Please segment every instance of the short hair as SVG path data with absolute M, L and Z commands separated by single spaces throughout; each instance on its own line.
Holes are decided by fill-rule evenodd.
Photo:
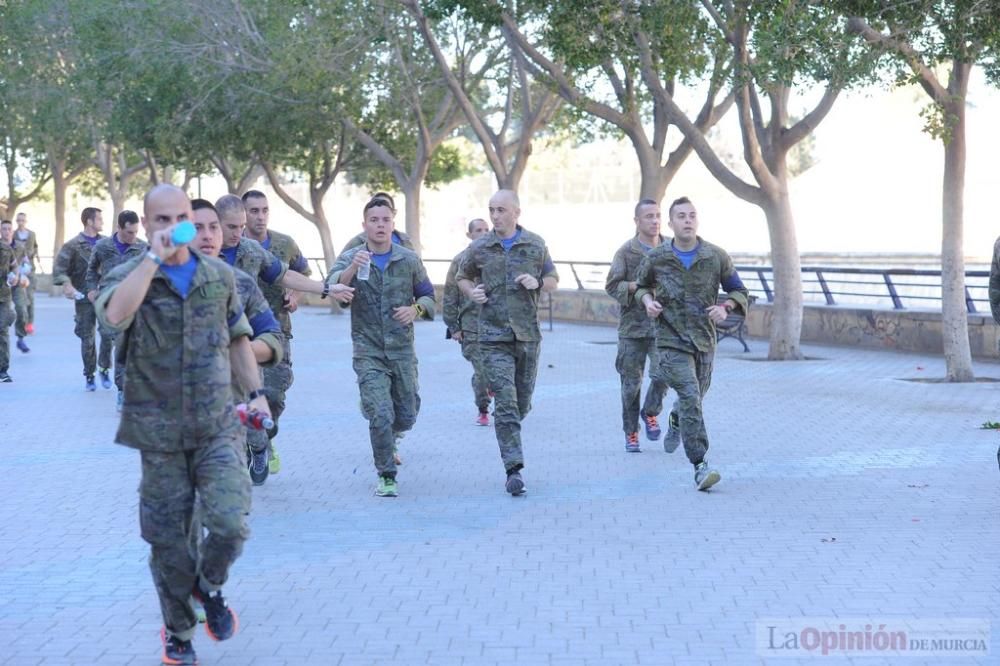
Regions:
M 372 208 L 381 206 L 389 208 L 395 214 L 395 208 L 390 200 L 381 197 L 377 197 L 372 199 L 364 206 L 363 213 L 365 213 Z
M 234 212 L 245 212 L 245 207 L 242 199 L 238 196 L 232 194 L 228 194 L 219 198 L 215 203 L 215 209 L 220 218 L 225 217 Z
M 25 217 L 26 219 L 26 213 L 22 212 L 18 212 L 15 217 L 15 219 L 19 217 Z
M 650 198 L 641 198 L 635 206 L 634 211 L 634 218 L 637 219 L 639 218 L 640 208 L 647 205 L 658 205 L 658 202 Z
M 87 207 L 82 210 L 81 216 L 81 224 L 86 225 L 88 221 L 95 219 L 97 214 L 102 210 L 94 207 Z
M 203 209 L 209 209 L 218 214 L 218 211 L 215 206 L 209 201 L 205 199 L 201 198 L 191 199 L 192 212 Z
M 679 205 L 686 204 L 692 204 L 691 200 L 687 196 L 682 196 L 682 197 L 675 199 L 671 204 L 668 210 L 668 217 L 672 216 L 672 212 L 675 207 Z
M 389 201 L 389 207 L 395 212 L 395 207 L 394 198 L 387 192 L 380 191 L 372 194 L 371 199 L 383 199 Z
M 519 197 L 515 191 L 508 189 L 499 189 L 493 196 L 501 193 L 507 195 L 511 200 L 513 204 L 516 208 L 520 209 L 520 202 Z
M 4 220 L 0 220 L 0 226 L 5 225 L 13 225 L 13 223 L 10 219 L 6 219 Z
M 128 210 L 124 210 L 118 215 L 117 222 L 118 228 L 123 229 L 126 225 L 133 224 L 137 224 L 139 221 L 139 216 L 134 211 Z
M 468 232 L 471 233 L 473 229 L 473 225 L 478 222 L 482 222 L 482 223 L 486 224 L 485 220 L 481 218 L 475 218 L 471 220 L 470 220 L 468 224 Z
M 241 200 L 245 205 L 248 198 L 262 198 L 267 199 L 266 195 L 262 192 L 258 190 L 251 189 L 244 193 L 241 198 Z

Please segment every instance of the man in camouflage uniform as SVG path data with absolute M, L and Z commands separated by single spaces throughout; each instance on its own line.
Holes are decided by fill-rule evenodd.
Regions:
M 478 409 L 477 425 L 489 426 L 488 410 L 491 399 L 485 371 L 480 361 L 478 338 L 478 305 L 474 303 L 459 290 L 456 278 L 458 268 L 468 255 L 471 245 L 457 255 L 451 263 L 446 277 L 443 294 L 442 315 L 447 328 L 446 336 L 460 343 L 463 356 L 473 366 L 472 385 L 475 403 Z M 478 218 L 469 222 L 467 236 L 472 242 L 489 233 L 489 225 L 483 220 Z
M 114 268 L 131 259 L 140 256 L 149 249 L 145 242 L 137 238 L 139 227 L 139 217 L 134 211 L 125 210 L 120 213 L 117 220 L 117 230 L 109 237 L 101 239 L 95 244 L 89 260 L 85 280 L 87 287 L 87 298 L 92 302 L 98 294 L 101 279 Z M 114 383 L 118 391 L 117 403 L 119 411 L 122 407 L 124 367 L 125 359 L 122 354 L 114 353 Z M 99 324 L 99 329 L 102 339 L 109 339 L 112 345 L 116 345 L 117 337 L 113 330 Z M 105 384 L 104 388 L 110 388 L 110 384 Z
M 417 252 L 409 236 L 404 232 L 393 229 L 391 236 L 392 242 L 412 251 Z M 342 253 L 366 243 L 366 234 L 361 232 L 347 242 L 342 250 Z M 387 192 L 376 192 L 369 201 L 380 199 L 385 200 L 393 211 L 395 211 L 394 199 Z
M 17 274 L 17 264 L 14 250 L 10 244 L 10 240 L 13 236 L 13 226 L 9 220 L 4 220 L 0 225 L 0 383 L 9 383 L 13 381 L 8 373 L 10 358 L 10 344 L 9 328 L 14 321 L 15 315 L 11 308 L 12 295 L 11 288 L 19 278 Z
M 29 334 L 26 329 L 27 321 L 27 292 L 29 287 L 30 263 L 26 256 L 26 249 L 24 245 L 17 243 L 12 222 L 4 219 L 0 228 L 0 241 L 9 247 L 14 253 L 15 269 L 11 271 L 14 275 L 11 287 L 11 299 L 14 306 L 15 318 L 14 323 L 17 348 L 23 353 L 29 353 L 30 349 L 23 339 Z M 8 271 L 3 271 L 4 280 L 8 277 Z
M 992 315 L 996 323 L 1000 324 L 1000 237 L 995 241 L 990 273 L 988 294 Z M 998 447 L 997 458 L 1000 466 L 1000 447 Z
M 225 195 L 214 204 L 222 223 L 223 243 L 220 257 L 231 266 L 239 268 L 257 279 L 262 289 L 292 289 L 326 296 L 330 292 L 323 282 L 311 280 L 294 270 L 271 252 L 263 248 L 260 243 L 243 235 L 247 220 L 245 205 L 239 196 Z M 269 448 L 271 475 L 280 472 L 280 461 L 273 441 L 278 431 L 278 421 L 284 409 L 284 390 L 275 388 L 291 382 L 290 366 L 287 372 L 265 373 L 265 385 L 275 426 L 267 433 L 272 443 Z M 290 356 L 287 338 L 283 343 L 283 352 L 286 358 Z M 271 398 L 280 395 L 282 400 L 271 403 Z M 273 386 L 268 385 L 269 379 L 278 382 Z
M 81 352 L 87 391 L 97 390 L 94 376 L 99 364 L 102 383 L 110 388 L 111 349 L 112 341 L 110 337 L 101 335 L 99 358 L 95 351 L 95 330 L 97 322 L 93 304 L 87 295 L 89 290 L 85 279 L 93 246 L 103 237 L 99 233 L 104 226 L 100 209 L 89 207 L 82 210 L 81 219 L 84 229 L 80 234 L 66 242 L 58 253 L 53 270 L 53 284 L 63 286 L 63 295 L 75 301 L 75 334 L 81 339 Z
M 640 413 L 640 396 L 645 362 L 648 356 L 650 371 L 656 366 L 655 329 L 643 306 L 634 296 L 637 289 L 635 278 L 640 263 L 647 253 L 665 241 L 659 232 L 661 215 L 658 203 L 651 199 L 642 199 L 635 207 L 636 234 L 615 253 L 606 281 L 606 292 L 619 303 L 618 347 L 615 366 L 621 380 L 622 421 L 625 434 L 625 451 L 640 452 L 637 425 L 641 414 L 647 438 L 656 442 L 661 434 L 657 418 L 662 409 L 662 402 L 668 388 L 662 381 L 651 377 L 644 404 Z
M 543 238 L 519 226 L 520 205 L 517 195 L 509 190 L 499 190 L 488 202 L 493 231 L 471 245 L 467 259 L 459 268 L 456 277 L 460 290 L 474 302 L 480 304 L 478 333 L 481 361 L 486 369 L 489 385 L 495 395 L 494 419 L 496 435 L 507 477 L 505 490 L 516 497 L 526 491 L 521 472 L 524 463 L 520 432 L 522 419 L 529 413 L 536 378 L 541 336 L 537 316 L 539 293 L 556 290 L 558 276 Z
M 393 456 L 396 439 L 414 426 L 420 406 L 413 325 L 417 318 L 434 319 L 434 292 L 420 258 L 413 252 L 391 241 L 395 212 L 386 199 L 373 199 L 364 208 L 363 225 L 367 240 L 365 244 L 344 252 L 336 261 L 327 280 L 354 288 L 354 297 L 350 304 L 353 351 L 353 366 L 358 379 L 363 414 L 368 421 L 374 462 L 379 478 L 375 493 L 379 496 L 394 497 L 398 494 L 396 479 L 397 463 Z M 371 272 L 366 280 L 357 278 L 358 270 L 365 267 Z
M 233 268 L 237 291 L 245 314 L 252 329 L 251 344 L 255 359 L 263 371 L 281 361 L 285 346 L 283 333 L 280 326 L 258 285 L 257 280 L 238 268 Z M 202 254 L 212 257 L 218 256 L 222 246 L 223 233 L 219 216 L 213 204 L 203 199 L 192 199 L 193 219 L 197 233 L 194 245 Z M 266 432 L 252 428 L 247 428 L 248 468 L 254 485 L 263 485 L 269 473 L 268 462 L 268 440 Z M 234 384 L 234 399 L 242 401 L 241 389 Z
M 285 342 L 284 356 L 281 362 L 264 368 L 264 382 L 270 406 L 276 422 L 272 437 L 277 434 L 277 417 L 284 413 L 286 402 L 286 393 L 294 381 L 290 345 L 293 337 L 292 332 L 291 313 L 297 309 L 299 292 L 261 281 L 260 286 L 269 305 L 279 321 Z M 269 229 L 269 207 L 266 195 L 258 190 L 249 190 L 241 197 L 248 216 L 244 236 L 258 242 L 292 270 L 306 276 L 312 275 L 308 263 L 292 237 Z M 280 469 L 279 457 L 274 457 L 272 465 L 276 471 Z
M 28 278 L 29 284 L 25 292 L 26 299 L 23 316 L 24 322 L 24 329 L 28 335 L 34 334 L 34 312 L 35 276 L 38 266 L 38 253 L 37 238 L 35 232 L 27 228 L 27 218 L 24 212 L 17 214 L 15 219 L 17 226 L 14 236 L 14 241 L 22 250 L 28 262 L 29 270 Z
M 673 242 L 663 244 L 650 252 L 640 265 L 636 278 L 638 286 L 635 296 L 645 306 L 648 317 L 655 318 L 658 361 L 655 376 L 674 389 L 678 395 L 680 433 L 688 459 L 695 467 L 695 483 L 698 490 L 707 490 L 721 479 L 720 475 L 705 460 L 709 445 L 702 412 L 702 400 L 710 385 L 716 340 L 716 324 L 723 322 L 731 311 L 738 310 L 745 315 L 748 307 L 748 292 L 739 277 L 728 254 L 722 249 L 701 239 L 697 234 L 698 220 L 694 206 L 685 196 L 672 202 L 669 211 L 669 224 L 674 234 Z M 728 295 L 723 304 L 717 304 L 720 288 Z
M 150 565 L 164 620 L 164 664 L 196 664 L 191 638 L 197 623 L 191 596 L 204 605 L 208 634 L 215 640 L 226 640 L 236 632 L 239 623 L 220 590 L 249 533 L 245 518 L 250 506 L 250 481 L 242 460 L 243 437 L 230 386 L 234 374 L 245 391 L 250 408 L 269 413 L 248 337 L 252 333 L 236 292 L 233 271 L 222 262 L 170 241 L 174 225 L 192 217 L 190 202 L 182 190 L 171 185 L 157 185 L 145 196 L 143 224 L 151 250 L 111 271 L 104 279 L 95 307 L 103 323 L 119 331 L 128 355 L 125 379 L 125 398 L 116 442 L 140 450 L 142 468 L 139 509 L 142 536 L 151 546 Z M 197 492 L 201 518 L 208 533 L 194 558 L 188 547 Z

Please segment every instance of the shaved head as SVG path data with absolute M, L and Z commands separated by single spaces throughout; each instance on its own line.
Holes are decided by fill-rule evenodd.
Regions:
M 490 200 L 504 201 L 516 208 L 520 209 L 520 203 L 518 195 L 514 191 L 507 189 L 501 189 L 496 192 Z
M 187 195 L 181 188 L 171 184 L 159 184 L 150 189 L 146 194 L 143 201 L 144 215 L 148 217 L 150 213 L 151 204 L 160 200 L 165 200 L 178 201 L 182 198 L 190 210 L 190 204 Z

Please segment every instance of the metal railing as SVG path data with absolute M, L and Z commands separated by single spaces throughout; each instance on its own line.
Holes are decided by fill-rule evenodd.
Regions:
M 884 268 L 866 268 L 831 266 L 803 266 L 802 270 L 803 298 L 807 304 L 885 307 L 896 309 L 914 309 L 941 310 L 941 271 L 933 269 Z M 561 288 L 604 290 L 605 282 L 610 263 L 589 261 L 555 261 L 562 278 Z M 736 268 L 751 294 L 763 301 L 774 302 L 773 267 L 757 265 L 738 265 Z M 988 296 L 989 270 L 967 270 L 966 275 L 965 301 L 969 313 L 990 311 Z M 432 280 L 444 280 L 449 260 L 424 259 Z M 432 272 L 432 266 L 441 268 Z

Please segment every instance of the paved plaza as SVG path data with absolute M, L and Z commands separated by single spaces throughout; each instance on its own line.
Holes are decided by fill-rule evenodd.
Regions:
M 214 644 L 201 629 L 194 640 L 202 665 L 343 664 L 514 664 L 531 665 L 835 663 L 881 664 L 1000 663 L 1000 433 L 978 429 L 984 420 L 1000 421 L 1000 382 L 959 385 L 916 381 L 944 376 L 943 358 L 806 345 L 811 360 L 798 363 L 765 363 L 766 342 L 755 339 L 748 355 L 731 339 L 722 342 L 705 411 L 712 448 L 708 457 L 723 479 L 710 493 L 697 493 L 683 449 L 670 454 L 643 438 L 643 454 L 623 452 L 613 327 L 559 324 L 545 335 L 533 411 L 524 423 L 526 497 L 508 497 L 493 429 L 476 427 L 467 366 L 439 320 L 416 327 L 423 404 L 416 427 L 402 443 L 398 499 L 374 497 L 375 473 L 351 363 L 349 318 L 309 308 L 295 314 L 294 383 L 278 440 L 283 470 L 254 491 L 250 538 L 225 590 L 242 623 L 233 640 Z M 70 301 L 40 295 L 32 353 L 12 358 L 13 384 L 0 385 L 0 438 L 6 469 L 0 491 L 0 664 L 157 664 L 161 620 L 137 516 L 138 452 L 111 443 L 117 423 L 114 391 L 85 394 Z M 787 658 L 758 636 L 776 618 L 787 625 L 860 618 L 886 625 L 965 619 L 992 623 L 987 657 L 919 657 Z M 979 376 L 1000 378 L 1000 364 L 978 363 Z

